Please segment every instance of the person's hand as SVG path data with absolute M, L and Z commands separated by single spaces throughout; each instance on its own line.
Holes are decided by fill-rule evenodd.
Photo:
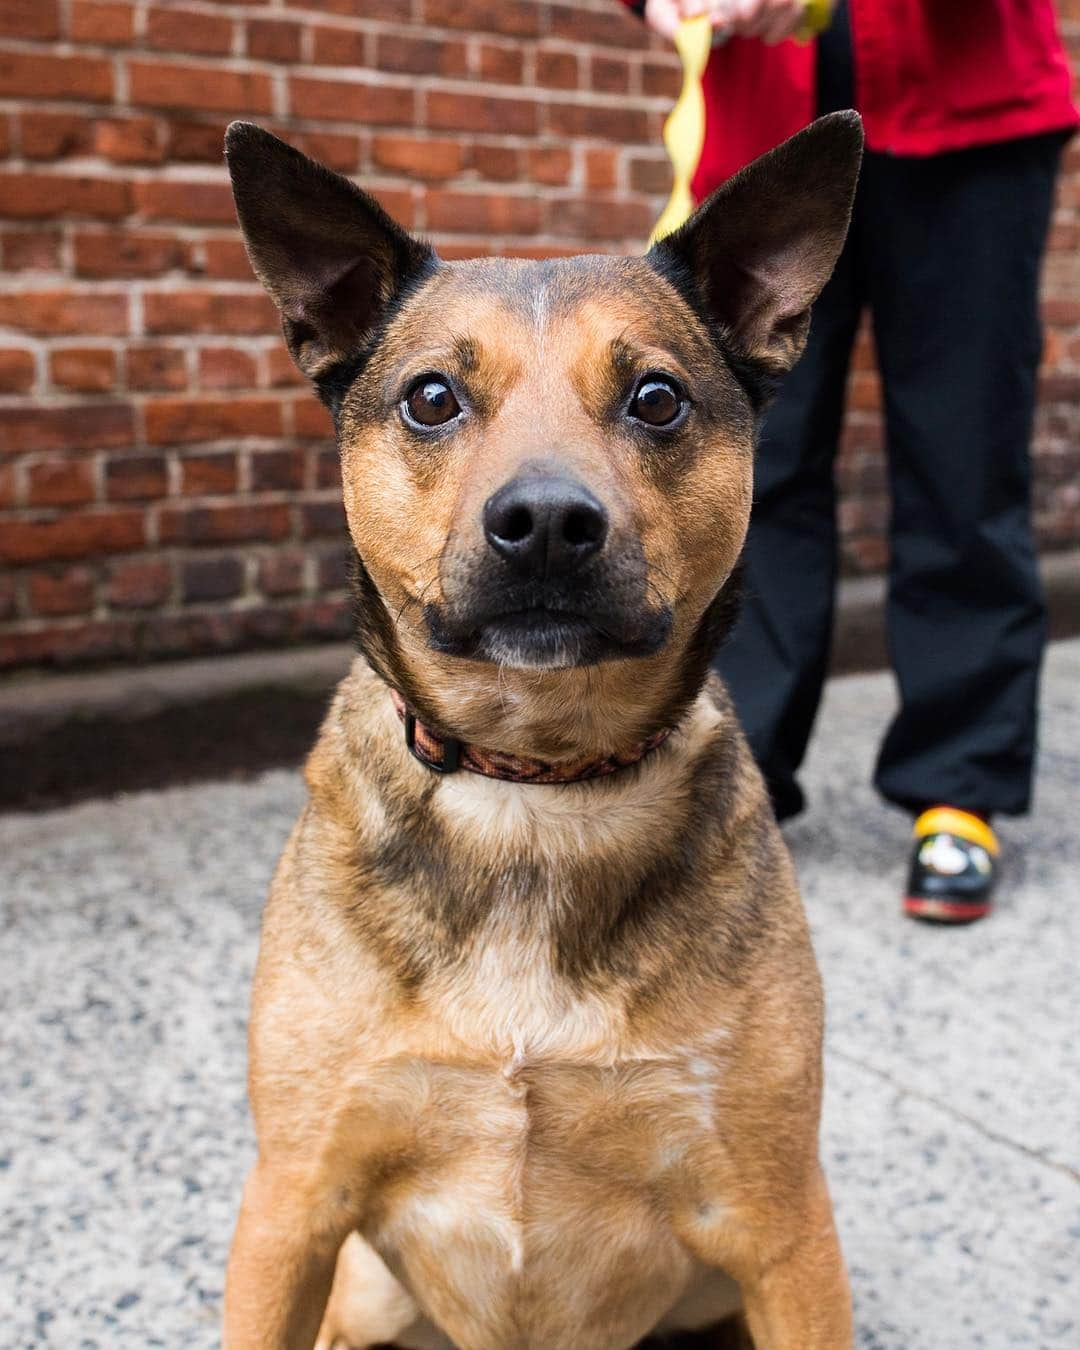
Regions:
M 675 33 L 683 19 L 684 0 L 646 0 L 643 18 L 647 25 L 666 39 L 673 40 Z
M 646 0 L 645 21 L 656 31 L 670 39 L 683 19 L 707 15 L 714 29 L 724 36 L 760 37 L 769 44 L 784 40 L 797 31 L 805 15 L 805 0 Z

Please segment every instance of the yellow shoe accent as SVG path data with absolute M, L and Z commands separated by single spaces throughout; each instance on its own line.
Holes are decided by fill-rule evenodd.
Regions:
M 1000 848 L 994 832 L 988 824 L 978 816 L 957 808 L 946 806 L 935 806 L 922 813 L 914 823 L 913 838 L 923 838 L 936 833 L 950 833 L 968 842 L 980 845 L 993 856 L 997 856 Z

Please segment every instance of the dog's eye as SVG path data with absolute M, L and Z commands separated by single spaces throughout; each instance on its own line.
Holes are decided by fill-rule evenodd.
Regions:
M 631 402 L 629 410 L 631 416 L 654 427 L 668 425 L 678 417 L 684 405 L 681 395 L 669 381 L 654 377 L 646 377 L 639 386 Z
M 462 411 L 455 396 L 445 380 L 428 375 L 415 383 L 403 401 L 408 418 L 422 426 L 439 426 L 451 420 Z

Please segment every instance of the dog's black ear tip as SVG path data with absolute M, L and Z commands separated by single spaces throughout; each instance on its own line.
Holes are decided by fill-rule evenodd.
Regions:
M 826 114 L 811 124 L 811 129 L 819 129 L 819 134 L 824 133 L 853 150 L 861 151 L 865 139 L 862 115 L 854 109 L 846 109 Z
M 226 129 L 224 141 L 226 153 L 228 154 L 244 148 L 269 135 L 257 124 L 240 120 L 235 120 L 229 124 Z

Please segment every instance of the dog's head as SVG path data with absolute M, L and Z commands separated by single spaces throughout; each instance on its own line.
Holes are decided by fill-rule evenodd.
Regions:
M 233 124 L 226 142 L 238 213 L 253 268 L 281 310 L 288 349 L 334 415 L 341 452 L 346 512 L 358 558 L 357 601 L 362 645 L 372 664 L 438 726 L 509 749 L 586 748 L 600 698 L 608 748 L 673 719 L 697 690 L 726 608 L 725 594 L 748 524 L 755 427 L 771 386 L 796 360 L 805 342 L 811 304 L 829 277 L 845 237 L 861 150 L 860 120 L 846 112 L 822 119 L 724 184 L 681 229 L 641 257 L 584 257 L 561 261 L 479 260 L 447 263 L 395 224 L 369 196 L 254 125 Z M 495 691 L 504 710 L 515 699 L 533 733 L 491 732 Z M 537 728 L 555 719 L 565 730 L 537 738 Z

